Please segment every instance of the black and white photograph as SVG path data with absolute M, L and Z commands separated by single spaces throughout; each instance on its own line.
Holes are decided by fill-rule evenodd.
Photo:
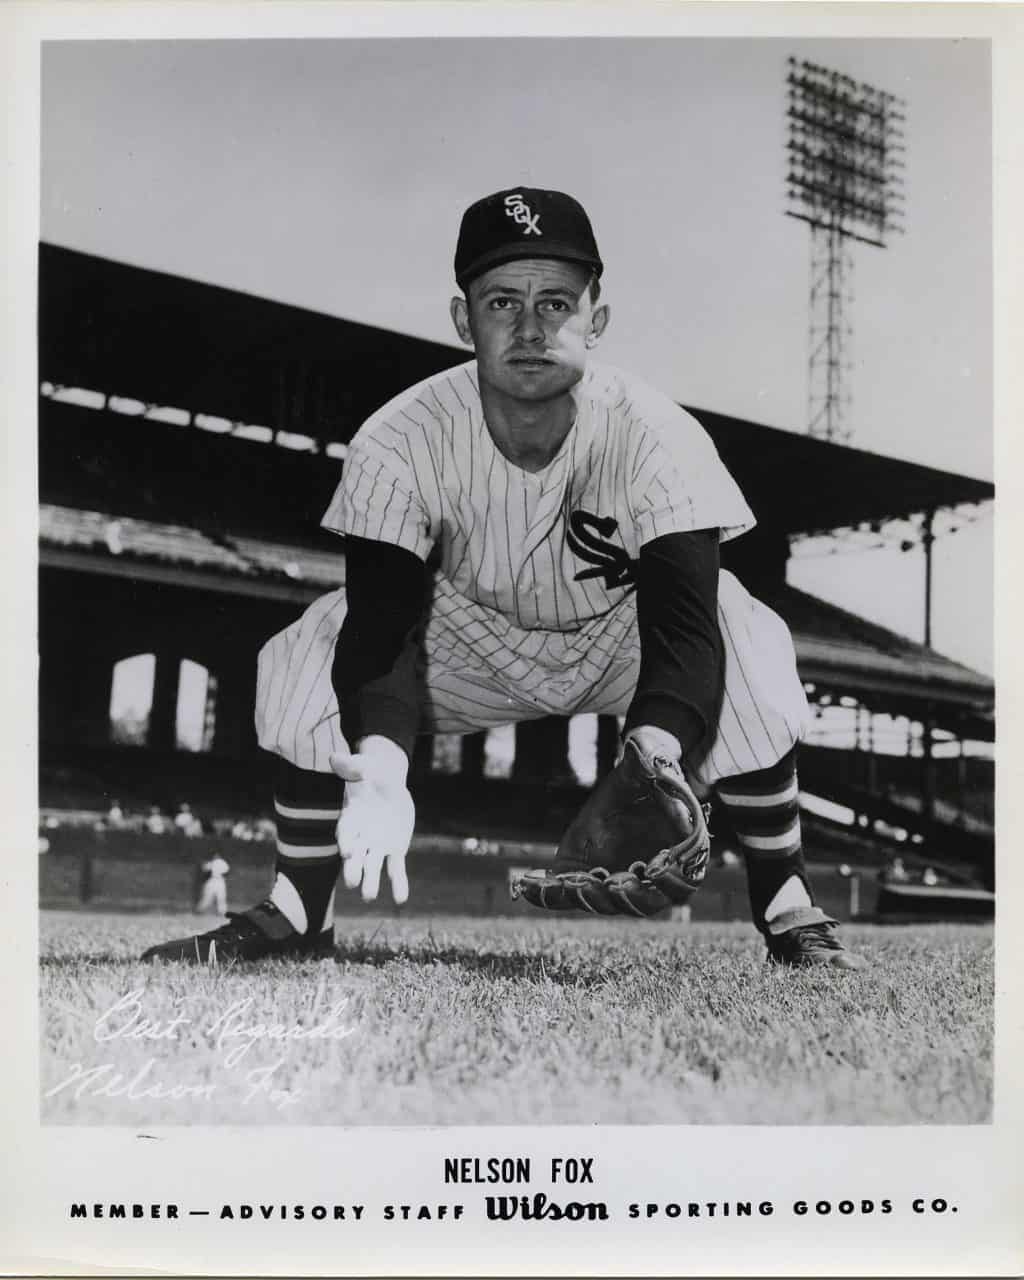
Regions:
M 459 1241 L 488 1242 L 482 1274 L 567 1266 L 569 1239 L 587 1239 L 594 1272 L 808 1273 L 811 1254 L 750 1253 L 759 1230 L 865 1246 L 864 1269 L 917 1230 L 905 1258 L 958 1257 L 955 1229 L 1001 1219 L 1002 1192 L 969 1207 L 960 1194 L 997 1140 L 995 911 L 1007 926 L 996 804 L 993 40 L 982 35 L 822 34 L 811 25 L 704 33 L 387 28 L 169 34 L 137 22 L 100 35 L 40 38 L 33 297 L 35 485 L 18 494 L 33 519 L 35 704 L 34 773 L 33 1093 L 40 1144 L 129 1153 L 133 1178 L 61 1199 L 61 1230 L 94 1242 L 79 1261 L 227 1269 L 256 1256 L 269 1273 L 307 1274 L 289 1239 L 317 1253 L 308 1273 L 385 1273 L 359 1231 L 385 1231 L 410 1274 L 462 1274 Z M 852 1162 L 899 1140 L 921 1162 L 909 1178 Z M 196 1177 L 160 1182 L 161 1150 L 187 1171 L 189 1150 L 218 1152 Z M 282 1179 L 310 1142 L 333 1180 Z M 100 1240 L 127 1244 L 133 1212 L 159 1247 L 105 1255 Z M 1006 1223 L 983 1264 L 1006 1272 L 1020 1240 Z M 718 1249 L 698 1264 L 680 1256 L 682 1238 Z M 746 1180 L 723 1143 L 756 1151 Z

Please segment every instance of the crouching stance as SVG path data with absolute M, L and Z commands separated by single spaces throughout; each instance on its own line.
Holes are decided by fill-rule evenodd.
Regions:
M 565 834 L 552 868 L 522 877 L 517 889 L 535 905 L 647 914 L 696 890 L 707 866 L 707 831 L 687 776 L 712 789 L 729 815 L 745 857 L 753 918 L 774 962 L 860 968 L 838 939 L 834 922 L 814 905 L 802 858 L 794 750 L 808 713 L 787 627 L 719 564 L 719 544 L 750 529 L 753 515 L 700 424 L 666 397 L 629 375 L 589 360 L 610 319 L 598 285 L 603 268 L 587 214 L 567 194 L 517 187 L 477 201 L 463 216 L 456 254 L 452 320 L 476 359 L 424 380 L 382 407 L 355 435 L 324 524 L 346 538 L 346 587 L 323 597 L 262 649 L 255 719 L 261 746 L 278 756 L 276 880 L 267 900 L 211 932 L 152 948 L 146 956 L 179 959 L 327 954 L 332 946 L 336 878 L 373 901 L 385 869 L 396 902 L 408 897 L 405 861 L 415 822 L 406 776 L 416 732 L 469 733 L 549 715 L 606 714 L 624 717 L 622 756 Z M 622 797 L 641 798 L 640 820 L 621 817 Z

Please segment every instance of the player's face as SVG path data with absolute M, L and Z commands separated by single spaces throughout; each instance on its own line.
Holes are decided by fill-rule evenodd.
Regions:
M 597 343 L 608 321 L 608 307 L 594 305 L 589 295 L 590 272 L 576 264 L 554 260 L 532 259 L 512 262 L 491 269 L 469 285 L 468 299 L 453 298 L 452 317 L 460 337 L 475 348 L 481 384 L 517 400 L 541 401 L 560 396 L 577 383 L 584 372 L 589 349 Z

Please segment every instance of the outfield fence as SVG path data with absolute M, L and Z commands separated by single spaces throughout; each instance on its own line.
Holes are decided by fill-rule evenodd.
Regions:
M 241 909 L 266 896 L 273 878 L 274 844 L 208 836 L 193 838 L 130 832 L 61 828 L 46 832 L 48 848 L 39 858 L 39 904 L 44 908 L 86 908 L 112 910 L 191 910 L 197 901 L 204 863 L 218 853 L 231 866 L 227 881 L 229 908 Z M 544 864 L 555 853 L 553 845 L 506 841 L 468 841 L 457 836 L 416 836 L 407 862 L 412 890 L 408 904 L 395 907 L 385 885 L 381 901 L 365 905 L 357 893 L 338 892 L 336 910 L 339 915 L 379 914 L 382 908 L 400 914 L 530 915 L 536 910 L 510 896 L 510 879 L 517 871 Z M 877 877 L 870 867 L 843 877 L 833 865 L 810 865 L 817 898 L 825 910 L 841 920 L 873 912 L 877 895 Z M 693 920 L 749 919 L 745 873 L 740 866 L 713 866 L 704 887 L 693 898 L 687 914 Z

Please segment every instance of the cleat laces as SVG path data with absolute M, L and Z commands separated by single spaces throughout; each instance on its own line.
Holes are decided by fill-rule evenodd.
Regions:
M 266 937 L 265 933 L 249 917 L 249 912 L 230 911 L 226 913 L 227 918 L 226 923 L 201 936 L 215 945 L 218 940 L 231 942 L 242 941 L 257 937 Z M 269 899 L 258 906 L 274 909 Z
M 824 949 L 836 951 L 841 951 L 845 949 L 834 933 L 834 926 L 824 923 L 805 925 L 791 932 L 798 935 L 801 943 L 809 942 L 813 949 Z

